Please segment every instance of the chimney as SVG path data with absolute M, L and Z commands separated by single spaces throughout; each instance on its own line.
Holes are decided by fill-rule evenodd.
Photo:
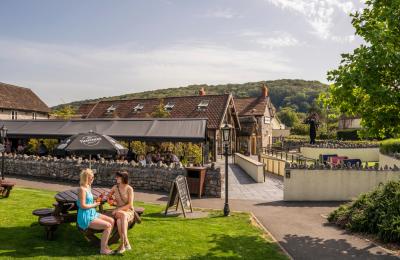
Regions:
M 205 96 L 206 94 L 206 93 L 203 87 L 199 90 L 199 96 Z
M 269 90 L 266 84 L 263 84 L 262 89 L 262 97 L 264 97 L 265 98 L 269 96 Z

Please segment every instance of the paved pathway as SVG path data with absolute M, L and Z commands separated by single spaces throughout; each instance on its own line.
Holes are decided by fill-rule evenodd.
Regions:
M 362 260 L 371 259 L 400 259 L 391 253 L 369 241 L 350 234 L 333 226 L 329 225 L 323 215 L 326 215 L 338 206 L 338 203 L 325 203 L 307 202 L 299 203 L 267 200 L 263 201 L 259 200 L 255 201 L 247 199 L 230 199 L 230 206 L 232 211 L 251 211 L 271 233 L 289 254 L 295 259 L 314 259 L 318 260 L 329 259 L 358 259 Z M 16 182 L 18 186 L 47 189 L 58 191 L 68 189 L 76 185 L 47 182 L 7 178 L 8 180 Z M 150 202 L 165 204 L 168 199 L 168 195 L 164 193 L 141 191 L 135 191 L 135 199 L 139 201 Z M 206 198 L 200 199 L 193 197 L 193 203 L 194 207 L 222 209 L 224 204 L 224 200 L 216 198 Z M 279 181 L 274 184 L 279 186 Z M 241 177 L 237 177 L 239 183 Z M 251 183 L 243 185 L 253 185 Z
M 240 168 L 239 166 L 231 164 L 229 168 L 229 197 L 232 199 L 238 199 L 258 201 L 268 202 L 275 201 L 279 201 L 283 200 L 283 180 L 279 176 L 275 176 L 271 174 L 267 174 L 265 183 L 257 183 Z

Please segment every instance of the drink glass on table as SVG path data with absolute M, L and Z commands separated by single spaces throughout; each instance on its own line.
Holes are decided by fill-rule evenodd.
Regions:
M 102 202 L 104 197 L 104 193 L 103 193 L 99 195 L 96 200 L 97 203 L 101 203 Z
M 107 201 L 110 206 L 114 206 L 115 204 L 114 198 L 112 196 L 108 196 L 108 197 Z

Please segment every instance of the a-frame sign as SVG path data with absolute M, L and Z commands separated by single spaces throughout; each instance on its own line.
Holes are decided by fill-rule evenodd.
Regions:
M 186 177 L 180 175 L 172 182 L 170 191 L 169 198 L 165 211 L 165 215 L 167 215 L 168 209 L 174 206 L 176 206 L 176 210 L 177 212 L 179 206 L 180 204 L 185 218 L 186 216 L 186 210 L 190 210 L 190 212 L 193 212 L 192 206 L 191 199 L 186 178 Z

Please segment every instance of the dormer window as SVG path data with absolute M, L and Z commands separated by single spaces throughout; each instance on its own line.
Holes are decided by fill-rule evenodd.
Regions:
M 116 106 L 112 105 L 108 108 L 107 107 L 106 113 L 109 114 L 113 113 L 116 109 Z
M 209 100 L 203 100 L 198 104 L 197 108 L 199 111 L 203 111 L 206 110 L 209 104 Z
M 139 103 L 139 104 L 136 105 L 133 109 L 134 112 L 138 112 L 142 111 L 142 110 L 144 107 L 144 105 Z
M 164 106 L 165 110 L 170 111 L 172 110 L 175 105 L 175 103 L 171 102 L 169 102 Z

